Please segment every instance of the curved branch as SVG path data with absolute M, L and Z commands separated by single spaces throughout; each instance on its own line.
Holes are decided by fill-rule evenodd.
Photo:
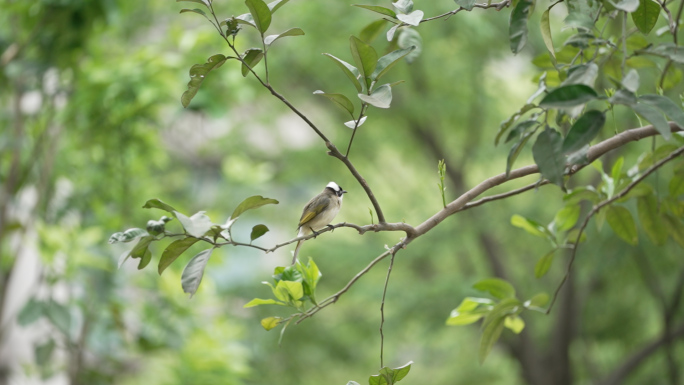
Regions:
M 498 11 L 508 6 L 512 2 L 509 0 L 505 0 L 498 3 L 486 4 L 488 3 L 482 4 L 474 4 L 472 8 L 479 8 L 483 9 L 494 8 Z M 459 7 L 458 9 L 436 16 L 424 19 L 419 22 L 421 23 L 431 21 L 443 18 L 448 18 L 462 11 L 467 11 L 467 8 Z

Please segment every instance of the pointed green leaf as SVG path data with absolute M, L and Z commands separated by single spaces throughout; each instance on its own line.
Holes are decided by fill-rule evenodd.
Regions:
M 270 35 L 265 37 L 263 42 L 267 45 L 271 45 L 272 43 L 280 38 L 290 36 L 298 36 L 305 35 L 304 31 L 300 28 L 291 28 L 280 34 L 276 35 Z
M 598 98 L 598 95 L 594 89 L 584 84 L 573 84 L 559 87 L 550 92 L 543 98 L 539 104 L 540 107 L 547 108 L 563 108 L 576 106 Z
M 245 77 L 250 73 L 250 68 L 254 69 L 256 65 L 260 62 L 264 55 L 262 50 L 258 48 L 250 48 L 244 53 L 242 58 L 243 62 L 241 70 L 242 76 Z
M 417 11 L 414 11 L 409 14 L 397 14 L 396 18 L 404 23 L 414 26 L 418 26 L 420 23 L 424 15 L 424 12 L 420 10 L 415 10 Z
M 553 242 L 555 238 L 551 232 L 545 227 L 533 220 L 529 219 L 517 214 L 516 214 L 511 217 L 511 224 L 516 227 L 520 228 L 532 235 L 548 239 Z
M 176 0 L 176 2 L 191 2 L 200 4 L 204 5 L 208 7 L 209 5 L 207 1 L 205 0 Z
M 362 29 L 359 34 L 359 38 L 363 41 L 369 44 L 378 37 L 387 24 L 387 20 L 383 19 L 379 19 L 372 22 Z
M 168 212 L 172 214 L 176 209 L 160 200 L 155 198 L 156 199 L 151 199 L 147 201 L 143 207 L 144 208 L 155 208 L 163 210 Z
M 168 245 L 162 254 L 158 266 L 158 273 L 161 275 L 164 270 L 169 266 L 184 252 L 190 247 L 196 243 L 199 239 L 191 237 L 181 239 L 177 240 Z
M 681 127 L 684 127 L 684 112 L 681 107 L 676 104 L 671 99 L 664 96 L 652 94 L 653 95 L 644 95 L 639 97 L 639 102 L 645 103 L 653 106 L 659 109 L 664 113 Z
M 269 231 L 268 227 L 262 224 L 261 224 L 254 226 L 250 235 L 251 242 L 252 241 L 253 241 L 264 235 L 265 233 Z
M 127 230 L 123 232 L 118 232 L 114 234 L 109 238 L 108 243 L 112 244 L 120 242 L 129 242 L 137 239 L 142 236 L 149 235 L 147 231 L 137 228 L 133 228 Z
M 638 236 L 635 222 L 629 210 L 624 207 L 612 205 L 607 208 L 606 219 L 609 225 L 618 236 L 631 245 L 638 245 Z
M 200 252 L 191 259 L 184 269 L 181 276 L 181 282 L 184 293 L 189 293 L 191 298 L 195 294 L 202 280 L 205 268 L 213 250 L 215 250 L 212 248 Z
M 201 211 L 196 213 L 190 217 L 188 217 L 181 213 L 176 211 L 175 214 L 176 217 L 179 221 L 186 232 L 188 234 L 198 238 L 203 236 L 214 225 L 204 211 Z
M 476 0 L 453 0 L 457 3 L 456 4 L 468 11 L 471 11 L 473 8 L 476 2 Z
M 263 0 L 246 0 L 245 3 L 249 9 L 252 16 L 255 24 L 257 28 L 262 34 L 266 32 L 271 22 L 271 11 Z
M 653 107 L 649 104 L 642 103 L 638 103 L 632 107 L 634 111 L 652 124 L 658 132 L 662 135 L 665 140 L 669 140 L 672 135 L 670 127 L 667 121 L 664 117 L 662 113 Z
M 203 10 L 199 9 L 183 9 L 179 12 L 182 13 L 188 13 L 186 12 L 194 13 L 198 14 L 202 16 L 211 22 L 211 20 Z
M 559 231 L 565 231 L 571 229 L 577 222 L 579 218 L 580 214 L 580 206 L 576 204 L 567 206 L 556 213 L 554 221 L 556 225 L 556 229 Z
M 542 307 L 546 305 L 548 303 L 549 299 L 549 295 L 545 293 L 542 292 L 535 295 L 532 298 L 525 302 L 524 306 L 528 308 L 531 307 Z
M 492 348 L 494 344 L 499 338 L 503 329 L 504 325 L 504 317 L 500 317 L 487 325 L 487 327 L 483 329 L 478 355 L 479 361 L 481 365 L 488 355 Z
M 638 9 L 640 2 L 640 0 L 617 0 L 619 1 L 613 2 L 611 0 L 611 4 L 616 8 L 623 11 L 630 13 L 634 12 Z
M 680 219 L 676 217 L 669 213 L 664 213 L 662 216 L 663 222 L 668 232 L 679 245 L 684 248 L 684 225 Z
M 349 113 L 353 119 L 354 105 L 345 95 L 337 93 L 326 93 L 320 90 L 316 90 L 313 94 L 323 96 L 327 98 L 335 104 L 336 106 Z
M 389 84 L 385 84 L 379 87 L 378 87 L 369 95 L 362 94 L 358 94 L 358 97 L 363 101 L 378 108 L 389 108 L 391 103 L 392 97 L 391 88 Z
M 379 6 L 367 5 L 362 5 L 354 4 L 353 6 L 365 9 L 396 19 L 397 18 L 397 14 L 392 10 L 388 8 Z
M 195 64 L 189 69 L 190 79 L 187 86 L 188 90 L 183 93 L 181 100 L 183 107 L 187 107 L 198 91 L 209 72 L 222 66 L 228 58 L 221 54 L 216 54 L 218 55 L 211 56 L 205 64 Z
M 352 82 L 356 88 L 358 92 L 362 92 L 362 87 L 360 83 L 358 77 L 359 79 L 360 74 L 357 68 L 346 62 L 328 53 L 324 53 L 324 55 L 332 59 L 345 74 Z
M 488 292 L 493 296 L 500 299 L 511 298 L 515 297 L 515 290 L 512 285 L 508 282 L 504 280 L 497 278 L 487 278 L 479 281 L 472 286 L 477 290 Z
M 238 205 L 234 211 L 231 215 L 231 218 L 234 219 L 238 218 L 244 212 L 251 209 L 255 209 L 268 204 L 276 204 L 280 203 L 275 199 L 265 198 L 261 196 L 253 196 L 246 199 Z
M 17 323 L 21 326 L 26 326 L 36 321 L 45 314 L 45 304 L 43 301 L 39 301 L 32 297 L 24 306 L 17 316 Z
M 273 299 L 263 299 L 255 298 L 243 306 L 243 308 L 248 308 L 257 306 L 262 305 L 270 304 L 281 305 L 283 306 L 287 304 L 277 301 Z
M 412 52 L 416 47 L 410 47 L 408 48 L 396 50 L 382 57 L 378 60 L 377 65 L 374 71 L 371 76 L 371 79 L 377 81 L 386 73 L 398 62 L 404 57 Z
M 396 0 L 398 1 L 392 3 L 393 6 L 400 12 L 407 14 L 412 12 L 414 5 L 413 1 L 411 0 Z
M 540 23 L 540 28 L 543 40 L 547 49 L 553 58 L 555 59 L 555 51 L 552 38 L 550 28 L 549 15 L 550 7 L 542 15 Z
M 509 33 L 510 47 L 513 54 L 519 53 L 526 44 L 528 32 L 528 26 L 527 26 L 529 14 L 533 5 L 533 0 L 520 0 L 511 13 L 509 27 Z
M 267 331 L 271 330 L 276 327 L 281 322 L 282 318 L 273 316 L 272 317 L 268 317 L 261 320 L 261 324 L 263 328 Z
M 515 333 L 515 334 L 519 334 L 523 330 L 525 326 L 525 322 L 520 317 L 516 315 L 511 315 L 513 316 L 506 316 L 504 322 L 504 326 Z
M 538 135 L 537 139 L 532 149 L 533 157 L 540 170 L 541 175 L 552 183 L 556 184 L 564 190 L 563 181 L 563 175 L 565 167 L 565 160 L 561 151 L 562 139 L 558 131 L 548 128 Z
M 544 276 L 548 271 L 551 267 L 556 249 L 554 249 L 548 253 L 538 260 L 535 266 L 534 270 L 535 278 L 540 278 Z
M 595 110 L 588 111 L 575 122 L 563 141 L 561 151 L 566 154 L 574 152 L 589 144 L 596 136 L 604 125 L 606 118 L 602 111 Z
M 350 36 L 350 46 L 351 52 L 357 67 L 361 75 L 365 80 L 367 86 L 370 86 L 371 81 L 369 77 L 375 69 L 378 59 L 377 54 L 373 47 L 354 36 Z
M 271 13 L 272 14 L 276 12 L 279 8 L 286 4 L 289 0 L 277 0 L 268 4 L 268 8 L 270 9 Z
M 655 195 L 652 194 L 637 198 L 637 206 L 638 216 L 642 227 L 651 241 L 655 244 L 660 246 L 666 243 L 668 235 L 667 227 L 659 214 L 659 207 L 657 199 Z
M 534 119 L 528 119 L 517 124 L 511 130 L 503 143 L 507 143 L 513 139 L 517 138 L 522 139 L 521 135 L 527 134 L 528 129 L 536 126 L 540 125 L 540 122 Z
M 534 132 L 526 132 L 521 139 L 514 144 L 509 152 L 507 159 L 506 170 L 506 177 L 508 177 L 513 166 L 515 161 L 519 155 L 526 144 L 532 136 Z

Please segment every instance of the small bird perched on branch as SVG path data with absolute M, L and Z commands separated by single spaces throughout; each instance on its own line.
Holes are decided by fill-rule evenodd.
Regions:
M 341 207 L 343 196 L 347 191 L 343 190 L 339 185 L 331 181 L 322 192 L 314 197 L 305 205 L 299 222 L 298 233 L 298 237 L 306 236 L 312 234 L 318 235 L 317 231 L 327 226 L 331 226 L 330 222 L 335 218 Z M 297 242 L 292 264 L 296 262 L 303 239 Z

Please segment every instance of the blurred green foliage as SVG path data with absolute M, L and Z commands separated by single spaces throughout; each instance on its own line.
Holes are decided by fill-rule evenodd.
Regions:
M 35 349 L 1 370 L 0 383 L 13 379 L 66 377 L 71 384 L 165 384 L 362 383 L 378 370 L 380 308 L 386 264 L 372 270 L 335 304 L 300 324 L 289 326 L 279 347 L 277 331 L 265 332 L 258 321 L 270 316 L 289 317 L 288 309 L 272 306 L 242 308 L 253 298 L 271 298 L 271 291 L 260 283 L 292 258 L 287 247 L 268 255 L 246 247 L 214 250 L 197 294 L 189 301 L 181 288 L 182 265 L 204 248 L 195 244 L 160 276 L 151 268 L 137 272 L 137 261 L 116 265 L 127 248 L 107 245 L 109 234 L 159 219 L 159 212 L 139 209 L 148 199 L 157 197 L 188 214 L 203 210 L 220 224 L 246 196 L 261 195 L 277 199 L 281 204 L 246 213 L 232 229 L 234 239 L 267 247 L 293 238 L 302 205 L 331 179 L 350 191 L 337 220 L 361 224 L 371 223 L 370 202 L 343 165 L 327 155 L 318 137 L 232 60 L 211 71 L 185 111 L 179 98 L 187 89 L 189 68 L 217 54 L 231 55 L 216 32 L 199 15 L 177 14 L 183 6 L 167 1 L 127 1 L 41 0 L 4 2 L 0 18 L 0 149 L 1 202 L 0 265 L 2 271 L 1 334 L 15 328 L 33 331 L 27 339 L 9 341 Z M 565 231 L 575 212 L 557 187 L 549 186 L 479 207 L 450 218 L 397 255 L 385 302 L 385 364 L 394 369 L 412 360 L 411 372 L 401 384 L 535 384 L 521 356 L 544 357 L 538 367 L 564 360 L 549 352 L 566 337 L 572 382 L 584 385 L 606 377 L 632 354 L 663 334 L 662 292 L 669 302 L 681 274 L 681 248 L 673 238 L 660 240 L 639 230 L 637 244 L 631 247 L 606 227 L 590 224 L 562 300 L 568 303 L 547 316 L 522 313 L 525 329 L 518 335 L 505 331 L 484 365 L 478 365 L 478 327 L 445 328 L 445 318 L 466 298 L 486 295 L 472 287 L 486 277 L 504 274 L 522 300 L 553 289 L 562 278 L 569 254 L 552 241 L 555 254 L 549 254 L 549 243 L 511 226 L 511 216 L 520 214 L 517 224 L 527 231 L 552 221 Z M 485 178 L 506 171 L 510 148 L 492 145 L 500 127 L 538 87 L 540 69 L 553 68 L 543 30 L 536 29 L 540 11 L 532 15 L 527 44 L 516 57 L 510 54 L 508 19 L 510 11 L 477 10 L 420 26 L 421 51 L 411 64 L 399 63 L 386 76 L 386 82 L 407 81 L 393 88 L 391 109 L 375 109 L 360 130 L 350 155 L 382 203 L 388 221 L 418 224 L 443 207 L 444 200 L 434 187 L 438 182 L 447 202 Z M 279 40 L 269 56 L 269 81 L 337 143 L 347 143 L 353 131 L 343 125 L 349 113 L 312 94 L 316 89 L 352 95 L 358 91 L 323 52 L 353 63 L 348 40 L 378 19 L 375 14 L 342 1 L 288 3 L 271 22 L 270 32 L 300 27 L 307 35 Z M 338 290 L 370 260 L 398 241 L 400 233 L 358 234 L 343 227 L 304 244 L 302 257 L 313 256 L 323 275 L 317 285 L 320 299 Z M 655 353 L 632 373 L 627 384 L 663 383 L 668 359 L 684 356 L 681 343 Z M 634 143 L 603 160 L 607 171 L 619 161 L 625 170 L 645 162 L 640 156 L 660 144 L 661 138 Z M 619 105 L 609 114 L 599 138 L 640 125 L 637 116 Z M 38 254 L 41 264 L 25 278 L 34 285 L 9 291 L 9 283 L 20 262 Z M 666 166 L 650 181 L 657 191 L 679 191 L 669 183 L 682 169 Z M 216 12 L 226 17 L 250 11 L 240 2 L 215 1 Z M 416 5 L 428 16 L 448 12 L 455 3 L 424 1 Z M 673 65 L 665 79 L 671 96 L 682 92 L 680 65 Z M 603 175 L 587 167 L 568 187 L 599 183 Z M 597 89 L 613 87 L 621 63 L 614 62 L 611 73 L 597 79 Z M 388 22 L 371 44 L 380 57 L 390 51 L 383 38 Z M 261 43 L 246 34 L 236 45 L 240 53 Z M 655 64 L 640 71 L 642 83 L 658 80 Z M 516 165 L 532 164 L 531 145 L 517 156 Z M 639 216 L 639 203 L 635 198 L 618 207 Z M 530 177 L 492 191 L 501 192 L 536 181 Z M 256 240 L 249 237 L 261 222 L 271 230 Z M 25 305 L 8 312 L 9 297 L 24 298 Z M 604 182 L 625 178 L 621 170 L 603 173 Z M 153 265 L 170 242 L 152 246 Z M 677 326 L 684 317 L 681 305 L 667 322 Z M 555 88 L 562 80 L 549 70 L 546 83 Z M 553 29 L 556 46 L 571 33 Z M 180 232 L 178 221 L 171 221 L 167 228 Z M 560 60 L 572 47 L 555 52 Z M 550 13 L 553 22 L 565 15 Z M 520 321 L 505 325 L 517 330 Z M 654 28 L 666 25 L 662 16 Z

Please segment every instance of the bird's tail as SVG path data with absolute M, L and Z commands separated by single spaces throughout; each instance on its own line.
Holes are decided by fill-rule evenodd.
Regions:
M 301 240 L 299 241 L 298 242 L 296 248 L 294 252 L 293 260 L 292 261 L 292 265 L 294 265 L 296 263 L 300 248 L 303 241 Z

